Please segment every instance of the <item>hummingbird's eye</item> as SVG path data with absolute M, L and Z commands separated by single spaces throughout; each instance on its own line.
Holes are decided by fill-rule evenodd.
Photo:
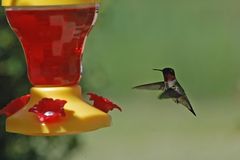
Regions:
M 169 71 L 171 72 L 169 73 L 174 74 L 174 71 L 172 70 Z

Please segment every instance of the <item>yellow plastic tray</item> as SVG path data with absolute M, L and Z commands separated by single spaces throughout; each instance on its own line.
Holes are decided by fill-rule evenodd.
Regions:
M 31 98 L 28 104 L 23 108 L 19 111 L 13 115 L 7 118 L 6 125 L 6 131 L 11 132 L 18 133 L 27 135 L 46 136 L 61 135 L 72 134 L 90 131 L 98 129 L 104 127 L 110 126 L 111 122 L 111 117 L 106 113 L 99 110 L 83 101 L 81 97 L 81 90 L 80 86 L 70 86 L 68 87 L 33 87 L 31 90 Z M 31 107 L 38 103 L 42 98 L 49 98 L 66 100 L 67 102 L 64 107 L 66 115 L 62 120 L 52 123 L 40 123 L 37 117 L 34 113 L 28 111 Z

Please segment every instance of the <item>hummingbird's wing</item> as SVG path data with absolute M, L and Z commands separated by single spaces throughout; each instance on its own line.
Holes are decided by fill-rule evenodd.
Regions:
M 179 103 L 185 106 L 186 108 L 187 106 L 187 109 L 191 112 L 196 116 L 196 115 L 191 105 L 189 100 L 188 100 L 187 96 L 182 96 L 177 99 L 177 103 Z
M 171 88 L 169 88 L 163 92 L 158 98 L 160 99 L 173 98 L 177 99 L 178 98 L 182 96 L 180 93 L 175 90 Z
M 161 82 L 157 82 L 153 83 L 145 84 L 133 87 L 133 89 L 139 89 L 154 90 L 164 90 L 165 86 L 164 82 L 162 80 Z

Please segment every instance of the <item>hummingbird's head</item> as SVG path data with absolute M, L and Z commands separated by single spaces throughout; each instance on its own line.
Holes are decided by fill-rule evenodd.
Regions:
M 172 81 L 176 79 L 174 70 L 171 68 L 165 68 L 163 69 L 154 69 L 152 70 L 161 71 L 162 72 L 164 77 L 164 81 Z

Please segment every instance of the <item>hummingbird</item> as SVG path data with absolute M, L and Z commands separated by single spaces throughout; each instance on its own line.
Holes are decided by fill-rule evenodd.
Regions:
M 139 89 L 156 90 L 160 90 L 164 91 L 160 94 L 158 98 L 161 99 L 171 99 L 176 103 L 178 104 L 179 103 L 183 105 L 195 116 L 197 116 L 196 115 L 188 98 L 184 90 L 177 80 L 175 74 L 174 69 L 170 68 L 166 68 L 162 69 L 152 69 L 156 71 L 160 71 L 163 73 L 164 81 L 157 82 L 146 84 L 141 85 L 133 87 L 135 89 Z

